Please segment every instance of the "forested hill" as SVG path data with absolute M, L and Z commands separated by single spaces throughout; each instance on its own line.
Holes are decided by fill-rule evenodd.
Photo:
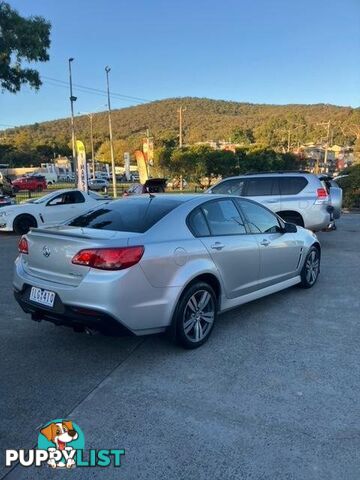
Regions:
M 250 141 L 276 147 L 285 141 L 288 130 L 291 130 L 292 139 L 301 142 L 320 142 L 326 134 L 326 127 L 320 124 L 331 120 L 331 139 L 333 143 L 352 143 L 356 140 L 352 135 L 352 129 L 346 127 L 360 124 L 360 109 L 323 104 L 307 105 L 277 105 L 255 104 L 187 97 L 162 100 L 113 111 L 113 130 L 115 139 L 125 139 L 132 144 L 138 142 L 148 127 L 156 142 L 165 138 L 176 138 L 178 130 L 178 108 L 184 106 L 184 143 L 190 144 L 195 142 L 209 140 L 239 140 L 237 134 L 241 136 L 245 130 Z M 30 143 L 32 148 L 38 145 L 55 145 L 57 149 L 62 145 L 69 145 L 70 135 L 70 119 L 61 119 L 17 128 L 3 132 L 4 142 L 24 151 L 22 144 Z M 96 150 L 107 139 L 108 131 L 107 114 L 105 112 L 94 115 L 94 133 Z M 75 118 L 77 138 L 89 141 L 89 119 L 86 115 Z

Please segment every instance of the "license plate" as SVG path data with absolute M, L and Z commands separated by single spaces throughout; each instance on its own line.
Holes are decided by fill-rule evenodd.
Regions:
M 30 296 L 30 300 L 35 302 L 49 307 L 53 307 L 55 299 L 55 293 L 47 290 L 41 289 L 36 287 L 32 287 L 31 289 Z

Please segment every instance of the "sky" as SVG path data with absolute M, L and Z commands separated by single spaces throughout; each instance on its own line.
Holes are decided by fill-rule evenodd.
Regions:
M 0 128 L 66 117 L 70 114 L 68 83 L 68 58 L 73 57 L 73 84 L 95 89 L 101 92 L 74 88 L 74 93 L 78 98 L 74 108 L 76 113 L 101 111 L 106 108 L 106 96 L 102 94 L 106 87 L 105 66 L 111 66 L 110 79 L 111 91 L 117 94 L 112 97 L 112 108 L 122 108 L 143 102 L 172 97 L 195 96 L 255 103 L 285 104 L 290 103 L 327 103 L 358 107 L 360 102 L 360 0 L 72 0 L 10 0 L 10 4 L 23 15 L 42 15 L 52 23 L 50 61 L 37 65 L 44 82 L 39 92 L 24 87 L 19 94 L 0 93 Z

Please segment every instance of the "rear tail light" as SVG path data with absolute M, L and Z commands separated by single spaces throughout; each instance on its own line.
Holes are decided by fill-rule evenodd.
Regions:
M 28 247 L 28 242 L 26 238 L 25 237 L 21 237 L 20 242 L 19 240 L 18 247 L 19 253 L 26 254 L 30 253 L 29 252 Z
M 105 248 L 95 249 L 88 249 L 79 251 L 72 259 L 72 264 L 87 266 L 93 268 L 105 270 L 120 270 L 128 268 L 138 263 L 142 257 L 144 252 L 144 246 L 135 246 L 133 247 Z
M 329 197 L 326 189 L 324 188 L 318 188 L 317 191 L 317 198 L 315 202 L 315 204 L 320 204 L 320 205 L 328 203 Z
M 324 199 L 328 197 L 328 194 L 325 188 L 318 188 L 317 191 L 317 198 L 320 199 Z

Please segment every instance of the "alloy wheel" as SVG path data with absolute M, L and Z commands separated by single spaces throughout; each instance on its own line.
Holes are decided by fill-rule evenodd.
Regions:
M 211 294 L 206 290 L 198 290 L 190 297 L 185 307 L 183 317 L 183 330 L 186 337 L 189 341 L 197 343 L 205 338 L 211 330 L 211 328 L 215 318 L 215 303 Z
M 313 250 L 308 257 L 305 264 L 306 279 L 309 284 L 309 285 L 313 285 L 315 282 L 319 273 L 319 267 L 320 263 L 318 255 L 316 251 L 317 250 Z

